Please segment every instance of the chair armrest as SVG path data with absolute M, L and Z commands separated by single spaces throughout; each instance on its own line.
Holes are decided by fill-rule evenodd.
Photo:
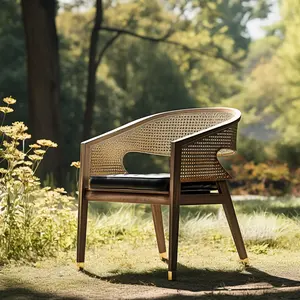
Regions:
M 239 119 L 229 124 L 227 123 L 221 126 L 214 126 L 191 135 L 175 140 L 172 148 L 175 153 L 171 155 L 171 159 L 180 156 L 174 164 L 176 164 L 175 169 L 180 169 L 179 175 L 176 172 L 170 176 L 179 176 L 181 182 L 198 181 L 215 181 L 219 180 L 230 179 L 231 177 L 218 160 L 218 156 L 230 155 L 235 153 L 236 147 L 237 127 Z

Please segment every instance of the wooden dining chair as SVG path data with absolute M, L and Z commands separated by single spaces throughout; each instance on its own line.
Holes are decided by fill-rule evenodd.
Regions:
M 218 161 L 218 157 L 235 153 L 238 122 L 241 117 L 240 111 L 232 108 L 219 107 L 221 108 L 199 108 L 179 110 L 160 113 L 142 118 L 111 131 L 81 143 L 79 190 L 77 262 L 80 269 L 84 267 L 88 205 L 89 201 L 100 201 L 130 203 L 142 203 L 151 205 L 154 224 L 159 252 L 162 259 L 168 261 L 168 280 L 176 280 L 178 243 L 179 215 L 181 205 L 222 204 L 240 259 L 246 262 L 247 256 L 244 244 L 227 184 L 230 176 Z M 123 157 L 130 152 L 145 153 L 170 157 L 170 174 L 128 174 L 123 164 Z M 167 257 L 162 217 L 161 205 L 167 205 L 169 209 L 169 251 Z

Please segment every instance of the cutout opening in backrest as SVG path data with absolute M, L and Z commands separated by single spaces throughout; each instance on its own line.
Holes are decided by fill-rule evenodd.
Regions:
M 170 168 L 169 157 L 142 153 L 132 152 L 126 154 L 123 160 L 124 166 L 128 173 L 135 174 L 140 174 L 161 173 L 169 173 Z

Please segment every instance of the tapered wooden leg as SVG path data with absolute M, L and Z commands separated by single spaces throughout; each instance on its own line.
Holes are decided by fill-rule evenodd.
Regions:
M 163 225 L 162 213 L 161 209 L 161 205 L 158 205 L 154 204 L 152 205 L 151 206 L 154 225 L 156 236 L 159 253 L 160 257 L 163 261 L 167 260 L 167 257 L 165 239 Z
M 233 237 L 234 242 L 241 260 L 246 263 L 248 258 L 244 243 L 238 222 L 230 194 L 228 188 L 226 181 L 220 181 L 218 183 L 220 191 L 226 196 L 226 200 L 224 200 L 223 206 L 228 223 Z
M 85 254 L 86 240 L 87 217 L 88 207 L 88 203 L 85 199 L 81 199 L 83 200 L 79 202 L 78 215 L 78 221 L 77 242 L 77 264 L 79 269 L 83 269 L 84 267 Z
M 169 252 L 168 273 L 168 280 L 176 280 L 177 263 L 178 251 L 178 244 L 179 222 L 179 205 L 177 204 L 170 205 L 169 226 Z

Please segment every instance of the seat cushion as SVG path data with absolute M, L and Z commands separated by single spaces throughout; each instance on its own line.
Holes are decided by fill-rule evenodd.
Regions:
M 145 190 L 165 192 L 169 192 L 170 174 L 166 173 L 160 173 L 158 174 L 123 174 L 100 176 L 94 176 L 90 177 L 89 184 L 89 188 L 92 190 L 111 189 L 122 190 L 126 189 L 141 190 Z M 209 193 L 210 191 L 217 190 L 216 182 L 185 182 L 187 183 L 182 183 L 181 188 L 183 193 Z

